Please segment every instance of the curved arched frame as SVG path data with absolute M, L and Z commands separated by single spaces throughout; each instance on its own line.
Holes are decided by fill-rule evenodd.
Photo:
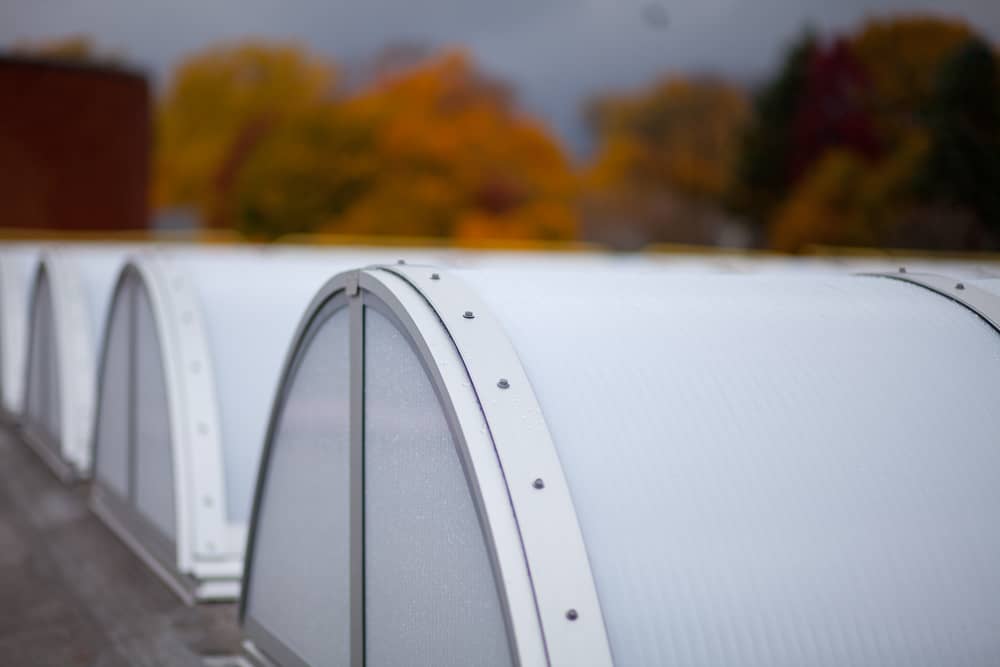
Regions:
M 189 280 L 167 260 L 152 253 L 129 261 L 120 274 L 114 292 L 113 303 L 117 302 L 130 278 L 147 294 L 153 315 L 166 384 L 173 463 L 176 542 L 166 545 L 149 533 L 140 517 L 97 479 L 92 490 L 92 504 L 100 516 L 185 601 L 235 599 L 238 595 L 245 527 L 229 524 L 225 512 L 225 484 L 217 402 L 206 332 L 195 292 Z M 100 386 L 106 362 L 109 327 L 115 308 L 108 308 L 98 381 Z M 96 428 L 92 449 L 99 456 Z
M 90 383 L 93 373 L 93 358 L 90 319 L 82 284 L 70 258 L 53 251 L 48 253 L 41 259 L 33 278 L 29 304 L 28 361 L 25 365 L 25 392 L 33 391 L 32 378 L 34 368 L 31 364 L 42 332 L 36 331 L 39 293 L 44 281 L 48 286 L 51 331 L 43 333 L 53 339 L 55 357 L 49 362 L 55 364 L 55 386 L 49 388 L 49 392 L 58 392 L 57 409 L 58 433 L 44 433 L 26 412 L 23 424 L 26 439 L 62 480 L 69 481 L 89 476 L 91 460 L 89 448 L 93 415 L 94 388 Z
M 860 276 L 875 277 L 895 280 L 923 288 L 953 301 L 975 313 L 1000 334 L 1000 299 L 994 294 L 963 281 L 936 274 L 908 272 L 903 269 L 895 273 L 865 273 Z
M 286 385 L 313 330 L 334 299 L 346 301 L 351 309 L 351 587 L 352 609 L 351 650 L 353 667 L 364 665 L 363 431 L 364 308 L 373 308 L 388 317 L 414 348 L 434 387 L 452 433 L 487 544 L 515 662 L 522 665 L 612 665 L 607 636 L 576 516 L 555 450 L 523 369 L 508 339 L 482 303 L 456 279 L 434 268 L 399 265 L 340 274 L 328 283 L 315 298 L 297 332 L 286 363 L 268 431 L 254 503 L 244 578 L 245 594 L 251 585 L 254 541 L 274 431 L 287 389 Z M 268 665 L 267 656 L 286 666 L 304 664 L 248 616 L 244 594 L 240 609 L 249 655 Z

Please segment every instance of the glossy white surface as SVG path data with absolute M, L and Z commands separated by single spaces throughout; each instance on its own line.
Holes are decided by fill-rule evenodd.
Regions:
M 402 665 L 423 666 L 510 665 L 512 658 L 496 586 L 480 525 L 450 430 L 429 378 L 409 343 L 386 317 L 367 307 L 365 329 L 365 664 L 371 667 Z
M 348 641 L 350 611 L 349 592 L 349 400 L 348 315 L 346 307 L 335 313 L 317 330 L 289 384 L 273 444 L 256 535 L 253 566 L 247 593 L 247 614 L 310 665 L 348 665 L 350 658 Z
M 995 619 L 1000 617 L 1000 540 L 994 509 L 1000 502 L 1000 410 L 1000 338 L 974 314 L 941 296 L 894 281 L 832 276 L 677 276 L 593 270 L 586 272 L 462 272 L 502 322 L 520 355 L 555 440 L 584 535 L 617 665 L 993 665 L 1000 661 Z

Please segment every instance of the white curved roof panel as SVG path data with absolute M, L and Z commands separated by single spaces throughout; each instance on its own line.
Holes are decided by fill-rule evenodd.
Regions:
M 1000 389 L 1000 332 L 983 313 L 995 305 L 992 285 L 906 275 L 708 275 L 600 268 L 446 270 L 399 264 L 342 274 L 323 287 L 302 323 L 278 392 L 257 491 L 242 612 L 250 648 L 281 664 L 314 664 L 326 645 L 305 623 L 274 623 L 273 608 L 295 615 L 270 578 L 281 577 L 293 591 L 310 569 L 298 552 L 258 542 L 298 543 L 297 532 L 323 529 L 324 517 L 276 528 L 270 502 L 287 514 L 311 515 L 289 466 L 309 466 L 308 442 L 330 441 L 339 453 L 322 464 L 349 486 L 315 490 L 309 497 L 337 517 L 338 545 L 348 542 L 349 552 L 328 560 L 351 608 L 338 610 L 338 650 L 350 656 L 381 656 L 364 642 L 404 621 L 381 610 L 380 586 L 395 577 L 391 545 L 430 517 L 422 531 L 473 556 L 477 541 L 442 509 L 396 523 L 381 494 L 423 489 L 418 499 L 399 500 L 398 516 L 457 487 L 471 496 L 498 590 L 510 653 L 490 657 L 522 664 L 845 665 L 993 665 L 1000 659 L 994 624 L 1000 608 L 1000 537 L 992 510 L 1000 501 L 1000 413 L 993 405 Z M 325 313 L 348 317 L 350 360 L 330 380 L 349 393 L 349 423 L 332 427 L 312 418 L 324 409 L 296 385 Z M 433 649 L 451 645 L 459 662 L 477 659 L 449 637 L 444 613 L 416 612 L 398 627 L 392 644 L 415 664 L 434 664 Z M 407 461 L 437 427 L 424 400 L 440 404 L 465 474 L 460 481 Z M 420 547 L 395 566 L 409 574 L 393 585 L 401 601 L 438 576 L 443 559 Z M 458 575 L 403 608 L 463 605 L 473 587 Z M 407 392 L 410 362 L 383 341 L 398 339 L 417 356 L 430 381 Z M 425 643 L 407 646 L 405 637 L 416 628 Z M 452 512 L 467 502 L 459 492 L 447 505 Z M 309 429 L 283 438 L 292 423 Z M 378 384 L 395 372 L 400 386 Z M 379 585 L 364 582 L 379 567 Z M 303 608 L 310 617 L 334 612 Z
M 281 369 L 297 324 L 311 299 L 329 276 L 345 269 L 395 257 L 384 252 L 339 250 L 299 253 L 280 249 L 199 248 L 159 248 L 135 255 L 120 276 L 102 357 L 102 396 L 95 442 L 97 466 L 94 494 L 101 516 L 186 599 L 231 599 L 238 595 L 247 520 L 268 416 Z M 170 434 L 159 446 L 172 464 L 145 479 L 137 477 L 130 462 L 160 455 L 145 451 L 135 424 L 144 420 L 167 425 L 158 431 Z M 166 508 L 142 507 L 135 499 L 147 493 L 173 505 L 172 520 Z M 162 375 L 134 370 L 147 355 L 163 366 Z M 143 401 L 141 395 L 165 395 L 160 407 Z M 158 485 L 168 490 L 153 493 L 146 485 Z M 147 317 L 140 312 L 138 304 L 147 301 Z

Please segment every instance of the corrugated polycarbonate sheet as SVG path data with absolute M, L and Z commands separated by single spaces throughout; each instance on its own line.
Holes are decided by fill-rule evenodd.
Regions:
M 41 272 L 32 306 L 29 349 L 27 401 L 26 412 L 30 422 L 44 434 L 47 445 L 58 447 L 61 441 L 60 424 L 60 394 L 58 360 L 51 282 L 46 272 Z
M 578 274 L 463 272 L 505 325 L 532 382 L 560 456 L 583 530 L 616 664 L 705 666 L 1000 665 L 1000 530 L 994 514 L 1000 503 L 1000 409 L 1000 339 L 979 317 L 943 297 L 897 281 L 858 277 L 686 277 L 592 271 Z
M 998 304 L 1000 304 L 1000 279 L 979 279 L 971 282 L 971 284 L 995 295 L 998 297 Z
M 347 665 L 350 661 L 349 638 L 350 601 L 349 594 L 349 403 L 348 312 L 343 308 L 320 326 L 305 352 L 291 380 L 274 438 L 256 531 L 247 602 L 247 613 L 309 665 Z
M 131 293 L 135 286 L 135 279 L 130 279 L 113 305 L 108 332 L 108 337 L 101 376 L 95 438 L 96 456 L 96 475 L 99 480 L 118 493 L 121 498 L 127 498 L 129 491 L 129 464 L 131 395 L 130 380 L 130 305 Z
M 132 447 L 135 459 L 135 484 L 134 495 L 137 509 L 166 536 L 173 539 L 176 531 L 174 488 L 174 467 L 167 388 L 159 337 L 152 307 L 144 286 L 137 284 L 135 292 L 135 362 L 133 397 L 134 439 Z
M 191 252 L 172 255 L 170 260 L 195 286 L 207 335 L 220 413 L 227 498 L 227 515 L 232 522 L 247 521 L 267 421 L 282 365 L 296 327 L 310 301 L 322 285 L 339 271 L 364 265 L 364 256 L 332 253 L 298 257 L 293 254 L 264 252 Z
M 408 342 L 386 317 L 368 307 L 365 316 L 365 435 L 364 439 L 365 509 L 365 664 L 371 667 L 404 665 L 436 667 L 477 665 L 510 665 L 512 661 L 505 625 L 484 538 L 450 430 L 429 378 Z
M 296 327 L 310 302 L 321 286 L 339 272 L 381 262 L 392 262 L 410 256 L 402 251 L 379 249 L 344 250 L 315 248 L 305 249 L 275 247 L 256 250 L 213 248 L 192 248 L 164 253 L 170 262 L 193 286 L 198 298 L 210 350 L 214 382 L 218 398 L 226 484 L 227 517 L 233 522 L 242 523 L 248 519 L 254 482 L 274 393 Z

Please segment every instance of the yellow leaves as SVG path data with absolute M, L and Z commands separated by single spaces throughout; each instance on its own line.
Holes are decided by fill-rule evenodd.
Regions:
M 294 122 L 297 115 L 310 113 L 332 94 L 336 73 L 330 66 L 307 55 L 294 45 L 268 45 L 248 42 L 239 45 L 216 47 L 190 57 L 178 67 L 160 105 L 157 117 L 157 180 L 155 191 L 157 205 L 195 205 L 207 216 L 212 208 L 213 186 L 220 177 L 219 171 L 227 160 L 242 159 L 256 141 L 272 127 Z
M 777 213 L 770 229 L 770 245 L 777 250 L 795 252 L 807 244 L 865 246 L 878 246 L 892 236 L 894 227 L 906 209 L 907 187 L 914 170 L 926 153 L 928 146 L 927 136 L 913 128 L 906 134 L 897 151 L 874 165 L 850 151 L 839 149 L 829 150 L 797 186 Z
M 238 226 L 250 234 L 270 236 L 299 230 L 418 236 L 457 235 L 478 238 L 571 238 L 575 231 L 571 202 L 573 178 L 562 150 L 541 126 L 516 114 L 505 86 L 479 73 L 466 53 L 454 50 L 379 78 L 352 97 L 334 95 L 335 70 L 294 47 L 250 43 L 205 51 L 181 65 L 162 103 L 159 117 L 158 204 L 196 204 L 212 225 Z
M 349 104 L 374 123 L 378 171 L 371 190 L 343 219 L 342 230 L 358 233 L 390 232 L 411 235 L 442 235 L 477 238 L 572 238 L 575 229 L 570 202 L 572 175 L 559 147 L 540 126 L 514 113 L 504 87 L 478 73 L 464 52 L 448 52 L 430 60 L 383 78 Z M 534 218 L 526 214 L 532 211 L 545 217 Z M 334 220 L 330 228 L 341 229 Z
M 872 84 L 876 119 L 881 134 L 891 141 L 896 141 L 899 132 L 904 131 L 913 124 L 912 116 L 931 95 L 939 68 L 955 49 L 971 37 L 973 33 L 966 24 L 937 17 L 914 15 L 870 21 L 852 41 L 853 50 L 865 68 Z
M 605 98 L 597 108 L 597 122 L 601 136 L 601 147 L 588 180 L 594 185 L 608 187 L 636 187 L 654 190 L 670 190 L 698 198 L 719 198 L 726 189 L 738 146 L 738 136 L 749 115 L 748 103 L 740 91 L 724 83 L 710 80 L 687 80 L 674 77 L 660 82 L 650 89 L 633 95 Z

